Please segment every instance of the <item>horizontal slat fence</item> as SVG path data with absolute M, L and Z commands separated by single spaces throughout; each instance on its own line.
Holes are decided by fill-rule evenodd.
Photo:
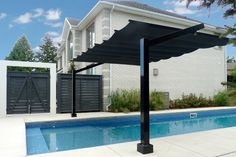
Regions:
M 102 76 L 100 75 L 76 75 L 76 111 L 79 112 L 98 111 L 102 111 L 103 105 L 103 101 Z M 71 74 L 58 74 L 57 79 L 57 113 L 67 113 L 71 112 L 72 104 L 72 78 Z

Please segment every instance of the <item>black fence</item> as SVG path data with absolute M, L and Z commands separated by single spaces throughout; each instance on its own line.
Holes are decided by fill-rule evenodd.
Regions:
M 45 113 L 50 112 L 50 74 L 48 73 L 38 73 L 18 72 L 8 72 L 7 77 L 7 114 L 15 114 L 36 113 Z
M 102 76 L 100 75 L 76 75 L 76 112 L 100 111 L 102 111 L 103 107 L 103 93 Z M 72 78 L 71 74 L 58 74 L 57 77 L 57 113 L 67 113 L 71 112 L 72 106 Z

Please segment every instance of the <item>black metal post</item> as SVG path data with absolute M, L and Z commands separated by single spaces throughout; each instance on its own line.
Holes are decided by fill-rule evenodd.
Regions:
M 153 145 L 150 144 L 150 131 L 149 108 L 149 40 L 142 38 L 140 41 L 140 80 L 141 85 L 140 89 L 141 95 L 141 137 L 141 144 L 140 142 L 137 146 L 137 151 L 143 154 L 153 153 Z
M 71 117 L 77 117 L 76 110 L 76 72 L 73 68 L 72 73 L 72 110 Z

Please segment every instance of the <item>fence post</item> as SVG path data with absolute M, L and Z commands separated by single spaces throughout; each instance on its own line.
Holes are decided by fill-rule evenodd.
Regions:
M 77 117 L 76 112 L 76 73 L 74 69 L 72 69 L 72 112 L 71 116 L 73 117 Z
M 1 91 L 0 92 L 1 96 L 0 103 L 0 117 L 6 117 L 7 113 L 6 114 L 7 106 L 7 65 L 3 62 L 5 61 L 0 61 L 0 78 L 1 76 L 0 87 Z

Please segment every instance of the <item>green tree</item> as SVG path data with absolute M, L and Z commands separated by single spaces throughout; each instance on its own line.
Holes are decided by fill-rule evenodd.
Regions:
M 233 82 L 235 82 L 236 84 L 236 67 L 232 72 L 232 78 Z
M 39 48 L 41 52 L 37 52 L 36 59 L 36 60 L 40 62 L 51 63 L 56 63 L 56 59 L 57 53 L 56 55 L 57 49 L 56 45 L 55 47 L 51 39 L 47 34 L 44 38 L 44 42 L 43 44 L 39 46 Z
M 34 55 L 31 48 L 30 44 L 26 36 L 24 34 L 16 43 L 13 48 L 9 55 L 5 58 L 6 60 L 23 61 L 34 61 Z M 32 68 L 18 67 L 9 67 L 8 70 L 11 71 L 32 71 Z
M 50 37 L 51 36 L 46 35 L 44 38 L 44 42 L 43 44 L 39 46 L 40 52 L 36 52 L 35 60 L 39 62 L 50 63 L 56 63 L 56 59 L 57 53 L 56 55 L 57 48 L 53 43 Z M 38 68 L 34 71 L 41 72 L 48 72 L 48 69 Z
M 189 6 L 191 2 L 196 1 L 200 1 L 200 5 L 199 8 L 211 8 L 213 4 L 219 5 L 217 6 L 224 8 L 222 7 L 227 8 L 224 13 L 224 18 L 233 17 L 236 13 L 236 0 L 187 0 L 187 7 Z M 229 43 L 234 45 L 235 47 L 236 45 L 236 23 L 232 26 L 225 26 L 226 30 L 227 28 L 227 32 L 224 36 L 232 35 L 231 36 L 229 42 Z
M 236 62 L 234 57 L 229 57 L 228 55 L 227 59 L 227 63 L 235 63 Z

